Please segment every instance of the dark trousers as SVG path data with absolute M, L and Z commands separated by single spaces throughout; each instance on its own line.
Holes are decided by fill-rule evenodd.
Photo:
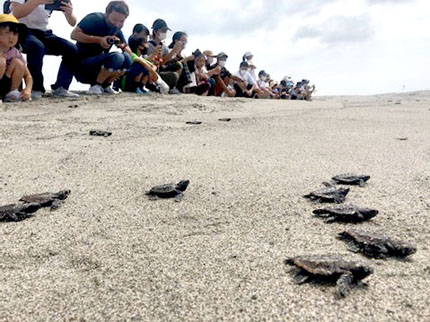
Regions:
M 34 81 L 33 90 L 38 91 L 45 92 L 44 83 L 44 79 L 42 71 L 43 63 L 43 59 L 45 55 L 62 56 L 62 61 L 59 70 L 56 83 L 51 87 L 54 89 L 61 87 L 68 89 L 73 79 L 74 72 L 75 58 L 77 54 L 77 47 L 72 43 L 53 34 L 51 30 L 45 31 L 34 29 L 28 29 L 28 32 L 22 44 L 23 48 L 23 52 L 27 54 L 28 67 Z
M 108 70 L 119 72 L 123 71 L 127 71 L 130 67 L 132 63 L 132 59 L 128 53 L 122 52 L 113 52 L 109 53 L 103 53 L 99 55 L 91 57 L 82 58 L 77 71 L 75 75 L 78 81 L 82 83 L 87 84 L 95 85 L 99 73 L 102 68 Z M 110 84 L 104 84 L 106 86 Z

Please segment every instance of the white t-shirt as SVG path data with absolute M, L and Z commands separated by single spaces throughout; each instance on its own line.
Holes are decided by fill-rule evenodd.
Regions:
M 266 82 L 259 79 L 257 82 L 258 86 L 261 88 L 265 88 L 269 87 L 269 84 Z
M 242 77 L 242 74 L 238 71 L 235 76 L 236 76 L 243 80 L 247 85 L 251 84 L 252 85 L 257 85 L 256 81 L 254 79 L 250 73 L 248 72 L 246 72 Z
M 52 12 L 45 10 L 45 5 L 43 4 L 44 5 L 40 5 L 33 10 L 30 14 L 24 17 L 19 19 L 20 22 L 24 24 L 29 28 L 32 29 L 36 29 L 40 30 L 45 31 L 49 30 L 49 18 Z M 23 4 L 27 1 L 23 0 L 11 0 L 11 2 L 15 2 L 19 4 Z

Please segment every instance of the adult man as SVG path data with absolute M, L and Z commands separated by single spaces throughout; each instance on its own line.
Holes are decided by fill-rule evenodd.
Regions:
M 35 100 L 40 99 L 45 91 L 44 84 L 44 77 L 42 71 L 43 61 L 44 55 L 49 55 L 62 56 L 62 62 L 59 69 L 56 83 L 51 86 L 53 90 L 53 95 L 59 97 L 77 97 L 78 95 L 68 91 L 73 78 L 74 64 L 74 58 L 77 52 L 76 46 L 72 43 L 53 34 L 48 25 L 49 19 L 53 11 L 51 10 L 46 10 L 45 6 L 53 4 L 54 0 L 11 0 L 11 10 L 14 16 L 18 18 L 21 23 L 25 24 L 28 28 L 28 32 L 26 36 L 22 41 L 23 50 L 27 55 L 28 67 L 33 77 L 34 83 L 31 97 Z M 71 1 L 63 0 L 57 11 L 62 11 L 69 25 L 74 26 L 76 23 L 76 18 L 73 12 L 73 6 Z
M 86 16 L 72 32 L 71 38 L 77 41 L 78 57 L 80 60 L 80 69 L 76 74 L 77 81 L 91 85 L 88 94 L 99 95 L 104 93 L 111 94 L 118 93 L 112 89 L 111 85 L 115 80 L 124 75 L 126 71 L 130 68 L 132 61 L 132 57 L 136 57 L 128 46 L 121 30 L 125 21 L 129 14 L 129 6 L 123 1 L 111 1 L 108 5 L 105 13 L 93 13 Z M 121 52 L 109 52 L 114 44 L 123 51 Z

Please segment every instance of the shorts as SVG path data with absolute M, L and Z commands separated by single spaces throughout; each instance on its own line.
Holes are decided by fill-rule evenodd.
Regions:
M 251 95 L 252 96 L 249 96 L 243 91 L 239 85 L 235 83 L 234 86 L 234 88 L 236 92 L 236 97 L 244 97 L 249 98 L 254 97 L 255 93 L 256 94 L 254 90 Z M 247 90 L 250 90 L 252 87 L 252 85 L 250 84 L 248 85 L 247 86 Z
M 4 99 L 5 96 L 10 92 L 11 84 L 11 79 L 5 75 L 4 75 L 2 79 L 0 79 L 0 99 Z

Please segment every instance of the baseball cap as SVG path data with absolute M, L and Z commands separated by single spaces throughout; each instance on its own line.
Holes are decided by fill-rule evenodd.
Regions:
M 249 66 L 247 62 L 244 61 L 240 63 L 240 68 L 245 67 L 247 67 L 248 69 Z
M 246 51 L 244 55 L 246 57 L 253 56 L 252 52 L 250 51 Z
M 222 52 L 218 54 L 217 57 L 218 59 L 223 58 L 228 58 L 228 55 L 223 52 Z
M 263 70 L 261 70 L 258 75 L 261 76 L 268 76 L 268 74 Z
M 167 23 L 162 19 L 156 19 L 153 24 L 152 27 L 153 30 L 157 30 L 164 29 L 171 30 L 167 25 Z

